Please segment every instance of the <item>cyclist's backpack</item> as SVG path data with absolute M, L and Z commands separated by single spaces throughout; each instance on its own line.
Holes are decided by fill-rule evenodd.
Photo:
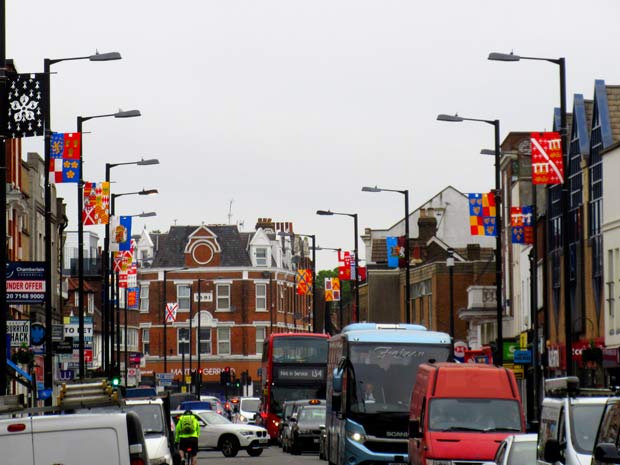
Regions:
M 194 431 L 194 420 L 192 416 L 190 415 L 183 415 L 180 419 L 181 424 L 180 426 L 180 430 L 182 434 L 192 434 Z

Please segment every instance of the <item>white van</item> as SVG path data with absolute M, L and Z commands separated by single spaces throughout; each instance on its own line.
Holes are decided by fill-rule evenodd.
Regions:
M 255 418 L 260 408 L 260 398 L 254 397 L 241 397 L 236 407 L 238 410 L 234 417 L 234 423 L 244 423 L 255 424 Z
M 134 413 L 122 413 L 76 414 L 35 416 L 0 420 L 0 449 L 3 463 L 13 465 L 48 465 L 52 464 L 73 465 L 148 465 L 148 455 L 140 421 Z
M 153 399 L 128 399 L 124 401 L 125 410 L 135 412 L 140 419 L 146 443 L 150 465 L 173 465 L 173 461 L 171 449 L 172 444 L 171 427 L 169 417 L 165 412 L 162 398 L 155 398 Z
M 589 465 L 591 461 L 596 435 L 606 402 L 612 391 L 604 389 L 585 389 L 579 387 L 579 379 L 575 376 L 545 380 L 545 397 L 542 404 L 540 427 L 538 435 L 537 465 L 554 465 L 558 463 L 565 465 Z

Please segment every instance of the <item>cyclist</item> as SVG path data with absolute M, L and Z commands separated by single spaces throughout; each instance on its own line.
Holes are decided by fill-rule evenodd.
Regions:
M 175 428 L 175 443 L 178 444 L 178 449 L 180 452 L 181 460 L 181 464 L 189 465 L 197 465 L 198 440 L 200 433 L 200 424 L 191 410 L 186 410 L 179 418 Z M 191 459 L 191 464 L 189 460 L 186 460 L 185 454 L 187 454 L 187 459 Z

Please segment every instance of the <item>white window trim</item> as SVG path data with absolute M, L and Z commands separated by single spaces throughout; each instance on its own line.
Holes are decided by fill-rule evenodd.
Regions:
M 176 301 L 179 306 L 177 312 L 180 313 L 189 313 L 191 309 L 192 302 L 191 301 L 192 297 L 191 281 L 185 282 L 181 282 L 175 281 L 176 295 Z M 189 300 L 189 308 L 181 308 L 179 302 L 179 288 L 182 287 L 189 288 L 189 295 L 186 297 L 182 297 Z
M 232 280 L 225 282 L 215 282 L 215 312 L 228 313 L 232 312 L 232 301 L 231 303 L 232 297 Z M 219 296 L 218 289 L 219 285 L 228 286 L 228 307 L 219 309 Z
M 231 326 L 221 326 L 216 328 L 217 340 L 217 354 L 220 355 L 231 355 L 232 353 L 232 343 Z M 228 333 L 228 339 L 226 340 L 221 340 L 219 334 L 219 330 L 221 329 L 226 329 Z M 228 343 L 229 348 L 228 352 L 224 352 L 220 351 L 220 343 Z
M 188 351 L 186 355 L 187 357 L 189 354 L 189 350 L 191 350 L 190 342 L 191 334 L 189 334 L 189 326 L 185 327 L 186 326 L 180 326 L 176 328 L 177 334 L 177 348 L 176 346 L 177 351 L 177 355 L 181 356 L 182 354 L 179 349 L 180 349 L 180 343 L 182 342 L 188 346 Z M 186 339 L 181 339 L 179 336 L 181 330 L 184 330 L 182 329 L 186 329 L 189 337 Z
M 150 283 L 139 283 L 138 289 L 139 288 L 140 289 L 139 302 L 138 308 L 140 313 L 147 313 L 149 312 L 150 302 Z M 146 288 L 147 292 L 147 298 L 144 300 L 149 303 L 148 304 L 146 309 L 142 309 L 143 295 L 144 294 L 142 291 L 143 288 Z
M 254 251 L 254 258 L 255 266 L 258 267 L 269 267 L 270 255 L 270 247 L 267 245 L 263 246 L 255 246 Z M 258 256 L 257 252 L 260 250 L 264 250 L 265 252 L 265 258 L 264 256 L 265 263 L 263 264 L 258 262 Z M 262 261 L 263 257 L 261 257 Z
M 268 282 L 267 283 L 261 282 L 255 282 L 255 312 L 260 313 L 267 313 L 268 311 L 268 295 L 269 291 Z M 262 297 L 265 301 L 265 306 L 263 309 L 259 309 L 257 303 L 259 297 L 258 294 L 257 290 L 259 286 L 264 286 L 265 292 L 264 297 Z

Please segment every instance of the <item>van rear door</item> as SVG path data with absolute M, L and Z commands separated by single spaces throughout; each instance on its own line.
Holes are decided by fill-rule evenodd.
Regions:
M 127 442 L 126 436 L 125 415 L 121 414 L 77 414 L 73 415 L 33 417 L 33 432 L 35 439 L 30 447 L 34 448 L 34 465 L 47 465 L 51 464 L 78 465 L 129 465 L 129 448 L 121 442 Z
M 14 465 L 34 465 L 34 457 L 32 447 L 32 424 L 30 418 L 20 418 L 22 419 L 0 420 L 0 449 L 3 463 Z

